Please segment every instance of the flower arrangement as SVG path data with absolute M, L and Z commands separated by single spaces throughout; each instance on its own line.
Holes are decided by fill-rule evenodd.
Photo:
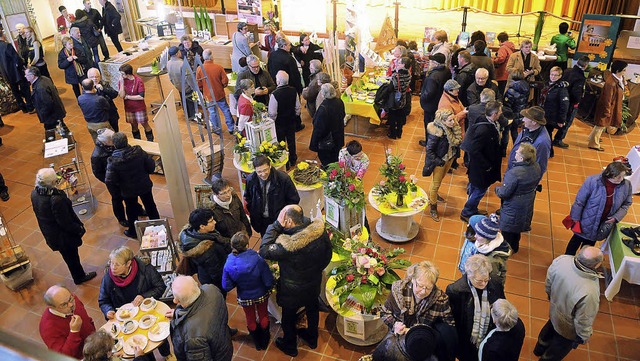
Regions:
M 322 178 L 324 185 L 324 191 L 325 195 L 336 200 L 344 200 L 349 208 L 355 208 L 361 211 L 365 205 L 365 198 L 363 182 L 356 172 L 352 172 L 346 165 L 344 161 L 339 162 L 329 164 L 326 169 L 326 173 Z
M 373 242 L 348 238 L 344 240 L 339 233 L 332 231 L 330 235 L 335 253 L 341 255 L 343 259 L 330 273 L 335 276 L 336 284 L 332 294 L 338 296 L 340 307 L 344 304 L 350 296 L 357 300 L 365 312 L 370 314 L 376 303 L 376 298 L 379 302 L 386 296 L 391 288 L 392 283 L 400 279 L 398 275 L 394 270 L 407 268 L 411 263 L 407 260 L 396 258 L 406 251 L 400 247 L 390 250 L 383 249 Z
M 251 151 L 251 150 L 247 144 L 247 139 L 240 134 L 241 133 L 236 133 L 236 139 L 237 141 L 233 148 L 233 152 L 237 154 L 247 153 Z
M 286 142 L 282 141 L 278 143 L 271 143 L 264 140 L 260 145 L 257 151 L 253 154 L 254 156 L 261 155 L 265 155 L 270 159 L 272 163 L 276 163 L 280 162 L 282 158 L 284 153 L 287 149 L 286 146 Z
M 322 175 L 322 171 L 317 165 L 308 163 L 303 161 L 303 162 L 298 163 L 296 167 L 293 171 L 293 178 L 295 182 L 306 185 L 312 185 L 318 183 L 320 180 Z
M 416 180 L 415 176 L 408 177 L 406 173 L 406 167 L 402 162 L 402 158 L 391 153 L 391 150 L 387 150 L 385 163 L 380 166 L 380 174 L 387 179 L 379 182 L 379 184 L 374 187 L 374 190 L 377 195 L 376 199 L 378 202 L 382 202 L 386 201 L 386 196 L 392 193 L 397 194 L 397 205 L 402 207 L 404 196 L 408 194 L 409 191 L 413 192 L 417 192 Z
M 267 109 L 265 104 L 253 100 L 251 101 L 253 108 L 254 116 L 252 117 L 252 121 L 256 123 L 260 123 L 262 121 L 266 120 L 267 116 Z

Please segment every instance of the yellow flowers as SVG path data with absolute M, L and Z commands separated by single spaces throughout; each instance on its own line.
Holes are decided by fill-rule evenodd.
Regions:
M 287 144 L 283 141 L 280 141 L 280 146 L 285 147 L 286 145 Z
M 297 168 L 300 170 L 305 170 L 305 169 L 309 168 L 309 164 L 305 162 L 300 162 L 299 164 L 298 162 Z

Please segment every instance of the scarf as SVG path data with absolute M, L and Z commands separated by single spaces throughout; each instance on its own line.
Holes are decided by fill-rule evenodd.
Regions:
M 451 128 L 448 127 L 441 122 L 437 120 L 433 123 L 443 131 L 446 136 L 449 146 L 447 153 L 443 158 L 445 162 L 453 158 L 456 153 L 458 148 L 462 141 L 462 132 L 461 128 L 457 123 Z
M 76 61 L 72 61 L 76 72 L 78 76 L 78 77 L 82 77 L 84 74 L 84 70 L 80 64 Z M 72 49 L 70 52 L 68 49 L 64 48 L 65 56 L 66 54 L 67 58 L 70 56 L 75 56 L 75 49 Z
M 38 195 L 45 196 L 62 195 L 66 195 L 66 193 L 63 193 L 65 192 L 54 187 L 51 188 L 47 187 L 40 186 L 36 186 L 35 188 Z
M 213 195 L 213 198 L 214 202 L 223 208 L 228 210 L 231 202 L 232 202 L 233 198 L 233 196 L 228 202 L 224 202 L 221 200 L 215 195 Z
M 471 290 L 474 300 L 474 313 L 472 330 L 471 335 L 471 341 L 477 348 L 487 333 L 490 321 L 490 306 L 488 300 L 488 293 L 486 287 L 482 292 L 482 299 L 479 298 L 476 288 L 471 283 L 469 279 L 466 279 Z
M 134 259 L 132 262 L 131 269 L 128 275 L 124 278 L 113 274 L 111 268 L 109 268 L 109 275 L 117 287 L 125 287 L 132 283 L 136 276 L 138 271 L 138 265 L 136 260 Z

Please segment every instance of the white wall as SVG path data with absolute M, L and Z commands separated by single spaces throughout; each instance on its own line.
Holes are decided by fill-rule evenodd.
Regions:
M 35 15 L 39 30 L 41 38 L 46 38 L 54 35 L 56 31 L 56 27 L 55 22 L 59 12 L 52 13 L 50 4 L 48 0 L 32 0 L 32 4 L 35 11 Z

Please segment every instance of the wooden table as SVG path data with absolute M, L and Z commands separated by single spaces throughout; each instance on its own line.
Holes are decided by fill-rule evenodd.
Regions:
M 156 323 L 161 322 L 170 322 L 165 316 L 166 311 L 171 309 L 168 305 L 161 301 L 157 301 L 156 307 L 150 311 L 146 311 L 139 310 L 135 317 L 131 318 L 138 322 L 144 315 L 151 314 L 157 317 Z M 147 337 L 148 333 L 148 329 L 141 329 L 139 326 L 134 332 L 128 335 L 124 335 L 121 330 L 116 337 L 122 337 L 123 344 L 132 336 L 140 334 Z M 157 342 L 149 340 L 144 350 L 144 355 L 152 352 L 162 344 L 166 339 L 166 337 L 163 341 Z M 100 328 L 110 334 L 111 325 L 114 323 L 118 323 L 121 327 L 124 322 L 121 322 L 114 318 L 113 320 L 110 320 Z M 130 355 L 123 352 L 123 358 L 133 358 L 135 355 Z

